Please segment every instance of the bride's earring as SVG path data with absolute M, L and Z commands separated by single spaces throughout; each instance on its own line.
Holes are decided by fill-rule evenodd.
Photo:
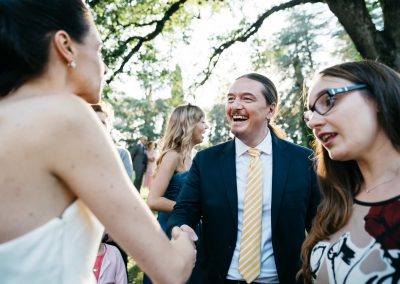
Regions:
M 69 68 L 75 69 L 77 65 L 75 59 L 73 59 L 68 63 L 68 67 L 71 67 Z

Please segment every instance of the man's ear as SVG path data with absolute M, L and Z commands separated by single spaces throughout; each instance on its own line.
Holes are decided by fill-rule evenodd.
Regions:
M 76 55 L 76 50 L 74 44 L 74 43 L 68 33 L 62 30 L 60 30 L 55 33 L 53 37 L 54 46 L 56 51 L 63 60 L 68 64 L 75 61 Z
M 271 104 L 267 106 L 267 113 L 266 117 L 269 122 L 274 116 L 277 108 L 277 107 L 276 103 L 275 102 L 271 103 Z

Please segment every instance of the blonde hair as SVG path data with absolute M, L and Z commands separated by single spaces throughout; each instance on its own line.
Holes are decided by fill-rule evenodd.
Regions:
M 161 141 L 160 155 L 156 162 L 157 168 L 162 160 L 164 156 L 168 151 L 173 150 L 179 153 L 181 158 L 180 163 L 182 165 L 184 165 L 185 157 L 190 154 L 193 146 L 192 143 L 193 130 L 197 123 L 199 123 L 205 116 L 204 112 L 197 106 L 189 104 L 176 107 L 173 111 L 169 119 L 167 127 L 163 137 Z

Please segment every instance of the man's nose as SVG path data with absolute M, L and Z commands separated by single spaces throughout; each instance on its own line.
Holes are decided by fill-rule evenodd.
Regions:
M 242 106 L 242 101 L 240 99 L 236 99 L 233 103 L 233 107 L 236 108 L 241 108 Z

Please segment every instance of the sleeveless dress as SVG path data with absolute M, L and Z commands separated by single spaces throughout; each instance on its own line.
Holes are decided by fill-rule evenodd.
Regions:
M 171 200 L 176 201 L 177 198 L 182 187 L 186 180 L 188 174 L 188 170 L 183 172 L 175 172 L 171 179 L 169 184 L 165 192 L 163 197 L 164 197 Z M 158 216 L 157 219 L 162 229 L 165 233 L 167 232 L 168 218 L 169 220 L 170 213 L 162 212 L 158 212 Z M 143 280 L 143 284 L 152 284 L 152 282 L 149 277 L 145 274 L 144 273 Z
M 381 202 L 371 203 L 363 202 L 356 200 L 354 202 L 352 215 L 347 225 L 334 234 L 327 240 L 322 241 L 316 244 L 311 253 L 311 257 L 310 261 L 314 282 L 323 284 L 328 283 L 367 283 L 372 284 L 385 283 L 400 283 L 400 196 Z
M 66 209 L 60 217 L 52 219 L 43 225 L 25 234 L 7 242 L 0 244 L 0 284 L 19 284 L 23 283 L 36 284 L 48 284 L 52 283 L 63 284 L 92 284 L 96 283 L 92 270 L 96 257 L 102 233 L 104 229 L 102 225 L 82 201 L 76 200 Z
M 182 187 L 186 180 L 188 174 L 188 170 L 183 172 L 176 172 L 172 177 L 164 195 L 164 197 L 170 200 L 175 201 L 176 201 L 177 198 Z M 167 230 L 167 225 L 170 214 L 171 213 L 162 212 L 158 212 L 158 216 L 157 219 L 161 226 L 161 227 L 165 233 Z

